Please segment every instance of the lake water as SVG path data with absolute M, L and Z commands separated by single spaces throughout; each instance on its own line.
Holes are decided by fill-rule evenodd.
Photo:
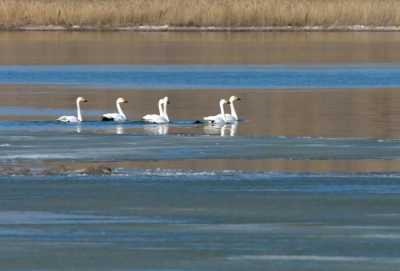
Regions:
M 400 212 L 400 125 L 400 55 L 398 51 L 400 33 L 122 33 L 116 32 L 82 33 L 2 32 L 0 36 L 0 267 L 5 270 L 320 270 L 397 270 L 400 262 Z M 234 125 L 212 126 L 195 121 L 219 111 L 218 100 L 233 95 L 242 98 L 236 105 L 242 121 Z M 165 95 L 171 100 L 168 110 L 172 122 L 167 125 L 149 125 L 140 121 L 141 115 L 157 112 L 156 101 Z M 101 114 L 115 111 L 116 97 L 125 97 L 129 102 L 124 107 L 130 121 L 120 124 L 99 122 Z M 75 113 L 75 98 L 82 95 L 90 101 L 83 105 L 84 122 L 78 125 L 67 125 L 55 122 L 57 116 Z
M 52 66 L 46 65 L 36 66 L 6 66 L 0 67 L 0 81 L 4 84 L 49 85 L 58 85 L 71 87 L 108 88 L 171 90 L 227 89 L 231 90 L 242 89 L 309 89 L 344 88 L 350 89 L 369 88 L 395 88 L 400 86 L 400 74 L 399 65 L 376 65 L 311 65 L 307 66 L 301 65 L 290 66 L 286 65 L 241 65 L 127 65 L 123 66 L 113 65 L 62 65 Z

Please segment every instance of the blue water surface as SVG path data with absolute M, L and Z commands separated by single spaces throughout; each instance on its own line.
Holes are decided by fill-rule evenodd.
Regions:
M 21 84 L 44 85 L 79 86 L 102 88 L 112 87 L 117 88 L 148 89 L 284 89 L 309 88 L 313 89 L 334 88 L 395 88 L 400 86 L 400 65 L 316 65 L 298 66 L 268 65 L 159 65 L 74 65 L 63 66 L 41 65 L 15 66 L 0 66 L 0 84 Z

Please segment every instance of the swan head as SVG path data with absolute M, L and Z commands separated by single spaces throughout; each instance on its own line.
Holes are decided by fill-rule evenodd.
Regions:
M 225 99 L 221 99 L 220 102 L 221 107 L 222 106 L 226 104 L 230 104 L 230 102 L 229 102 Z
M 84 102 L 84 103 L 88 102 L 88 100 L 82 97 L 78 97 L 76 101 L 77 103 Z
M 116 102 L 119 104 L 122 103 L 127 103 L 129 102 L 125 99 L 120 97 L 121 98 L 118 98 Z
M 165 103 L 166 104 L 170 104 L 169 98 L 167 96 L 163 98 L 163 100 Z
M 240 101 L 240 98 L 236 96 L 232 96 L 229 98 L 229 102 L 231 103 L 235 101 Z

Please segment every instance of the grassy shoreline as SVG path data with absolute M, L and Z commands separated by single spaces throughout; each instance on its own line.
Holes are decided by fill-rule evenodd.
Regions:
M 50 25 L 46 26 L 25 26 L 10 28 L 0 28 L 0 31 L 37 31 L 46 32 L 63 31 L 86 32 L 96 31 L 135 32 L 400 32 L 400 26 L 364 26 L 360 25 L 348 26 L 338 26 L 326 27 L 322 26 L 286 27 L 188 27 L 170 26 L 166 25 L 162 26 L 136 26 L 114 27 L 105 27 L 83 26 L 73 25 L 75 26 L 65 26 Z
M 5 30 L 74 30 L 78 31 L 101 30 L 160 31 L 336 31 L 400 31 L 400 1 L 394 0 L 217 0 L 108 0 L 0 0 L 0 29 Z

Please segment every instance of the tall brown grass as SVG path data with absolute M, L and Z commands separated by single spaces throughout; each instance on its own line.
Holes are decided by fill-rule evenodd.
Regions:
M 40 26 L 47 25 L 55 25 L 70 26 L 74 25 L 104 27 L 149 25 L 196 26 L 333 26 L 356 25 L 381 26 L 395 26 L 400 25 L 400 1 L 396 0 L 0 0 L 0 27 L 7 28 L 30 25 Z

